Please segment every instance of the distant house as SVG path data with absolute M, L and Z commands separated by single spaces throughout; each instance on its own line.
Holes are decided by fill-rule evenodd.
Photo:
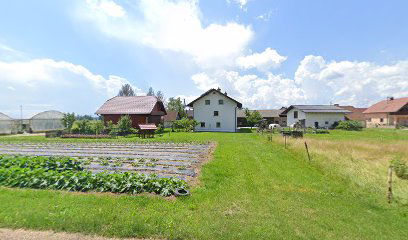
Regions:
M 262 118 L 266 120 L 268 124 L 272 124 L 272 123 L 281 125 L 282 126 L 286 126 L 286 116 L 280 116 L 280 114 L 286 109 L 272 109 L 270 110 L 249 110 L 252 111 L 257 111 L 261 114 Z M 240 109 L 238 110 L 237 111 L 237 121 L 238 127 L 243 127 L 248 126 L 244 109 Z
M 381 101 L 373 105 L 363 112 L 367 117 L 367 127 L 383 127 L 408 126 L 408 97 L 404 98 L 395 99 L 391 97 L 386 100 Z
M 172 127 L 173 122 L 180 119 L 180 116 L 178 112 L 176 111 L 167 111 L 167 115 L 162 116 L 162 121 L 165 128 L 169 128 Z
M 299 123 L 302 127 L 325 128 L 330 128 L 334 124 L 339 122 L 345 120 L 345 116 L 349 111 L 333 105 L 292 105 L 282 112 L 281 116 L 287 116 L 287 125 L 291 126 L 296 123 Z
M 231 132 L 236 132 L 237 128 L 237 108 L 242 108 L 242 104 L 236 100 L 227 95 L 227 93 L 222 93 L 220 89 L 210 89 L 192 102 L 187 105 L 193 108 L 193 118 L 200 123 L 196 126 L 195 131 L 208 131 Z
M 96 114 L 103 116 L 104 122 L 112 121 L 113 123 L 117 123 L 121 117 L 121 116 L 128 115 L 132 118 L 132 127 L 140 129 L 140 126 L 148 124 L 150 126 L 152 124 L 156 125 L 160 123 L 162 116 L 166 115 L 166 111 L 164 106 L 162 102 L 153 96 L 117 96 L 106 101 L 96 112 Z
M 350 120 L 357 121 L 361 123 L 363 127 L 366 127 L 366 120 L 368 119 L 366 115 L 366 114 L 362 113 L 368 108 L 357 108 L 353 106 L 339 106 L 339 107 L 349 111 L 351 111 L 345 115 L 346 120 Z M 337 106 L 336 103 L 335 105 Z

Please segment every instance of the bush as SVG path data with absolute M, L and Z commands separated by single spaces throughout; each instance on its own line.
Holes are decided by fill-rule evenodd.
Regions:
M 182 119 L 174 121 L 172 127 L 172 129 L 176 129 L 176 131 L 184 131 L 186 132 L 193 131 L 196 125 L 197 127 L 198 123 L 195 119 L 183 118 Z
M 399 160 L 394 160 L 392 163 L 392 167 L 393 167 L 397 176 L 402 179 L 408 180 L 408 167 L 406 163 L 402 162 Z
M 337 126 L 336 129 L 339 129 L 351 131 L 358 131 L 362 130 L 363 126 L 362 125 L 359 121 L 340 121 Z

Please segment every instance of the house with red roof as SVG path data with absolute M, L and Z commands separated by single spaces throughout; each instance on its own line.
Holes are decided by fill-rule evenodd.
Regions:
M 395 99 L 394 97 L 390 97 L 385 100 L 379 102 L 373 105 L 363 112 L 367 118 L 367 127 L 389 127 L 404 126 L 408 126 L 408 97 Z
M 161 121 L 162 116 L 167 114 L 163 103 L 154 96 L 117 96 L 106 101 L 96 112 L 96 114 L 103 116 L 105 124 L 109 121 L 112 121 L 115 125 L 121 117 L 121 116 L 128 115 L 131 117 L 132 123 L 132 128 L 143 129 L 155 129 L 156 127 Z

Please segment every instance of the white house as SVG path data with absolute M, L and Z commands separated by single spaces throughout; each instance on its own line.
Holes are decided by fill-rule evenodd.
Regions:
M 345 120 L 345 114 L 351 112 L 349 111 L 334 105 L 292 105 L 284 111 L 281 115 L 287 115 L 287 125 L 291 126 L 296 123 L 301 123 L 299 124 L 303 127 L 326 128 L 330 128 L 334 123 Z
M 237 132 L 237 108 L 242 108 L 242 104 L 227 95 L 227 93 L 222 93 L 220 89 L 210 89 L 192 102 L 187 105 L 193 108 L 193 118 L 200 123 L 196 126 L 195 131 L 207 131 L 230 132 Z

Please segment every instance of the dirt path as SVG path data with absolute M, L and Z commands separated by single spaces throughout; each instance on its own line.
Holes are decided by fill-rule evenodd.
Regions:
M 0 228 L 0 239 L 3 240 L 119 240 L 116 238 L 108 238 L 96 236 L 89 236 L 75 233 L 67 233 L 47 231 L 38 231 L 18 229 L 6 229 Z M 141 240 L 134 238 L 128 238 L 126 239 L 119 239 L 122 240 Z

